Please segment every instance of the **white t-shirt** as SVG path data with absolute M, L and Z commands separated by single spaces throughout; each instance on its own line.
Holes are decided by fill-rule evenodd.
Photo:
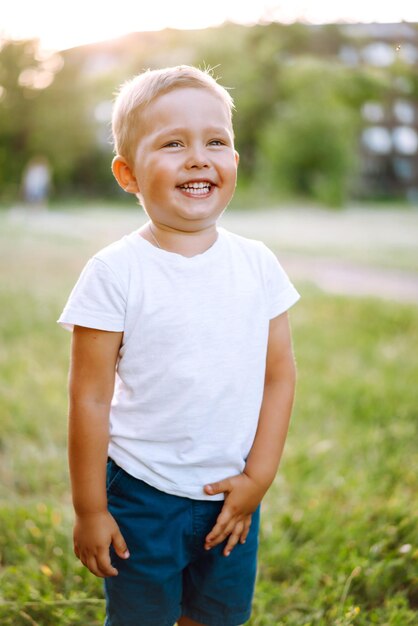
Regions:
M 275 256 L 263 243 L 241 237 L 219 228 L 217 241 L 204 253 L 189 258 L 157 248 L 134 232 L 102 250 L 88 262 L 74 288 L 58 322 L 70 330 L 76 325 L 110 331 L 124 331 L 116 372 L 116 384 L 110 412 L 110 433 L 109 456 L 128 473 L 167 493 L 198 499 L 222 499 L 223 495 L 209 497 L 203 492 L 204 485 L 242 472 L 255 435 L 263 393 L 269 320 L 284 312 L 298 300 L 299 296 Z

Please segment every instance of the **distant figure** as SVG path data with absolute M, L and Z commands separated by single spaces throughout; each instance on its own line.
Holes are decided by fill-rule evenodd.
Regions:
M 51 175 L 48 160 L 42 156 L 37 156 L 30 160 L 24 172 L 22 185 L 23 189 L 23 197 L 26 204 L 39 208 L 42 208 L 46 206 L 51 184 Z

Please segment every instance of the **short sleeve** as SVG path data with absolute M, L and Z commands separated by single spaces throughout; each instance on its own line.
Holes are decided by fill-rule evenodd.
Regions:
M 300 299 L 300 295 L 294 286 L 277 258 L 271 250 L 264 246 L 266 252 L 267 268 L 266 266 L 267 278 L 267 293 L 269 313 L 269 320 L 285 312 Z
M 87 264 L 83 270 L 71 294 L 59 319 L 58 323 L 68 330 L 72 331 L 75 325 L 107 331 L 119 332 L 124 330 L 126 303 L 126 296 L 121 283 L 111 268 L 103 260 L 93 257 Z

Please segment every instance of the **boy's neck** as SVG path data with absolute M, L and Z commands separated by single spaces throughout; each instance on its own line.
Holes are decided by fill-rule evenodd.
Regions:
M 139 230 L 139 234 L 150 243 L 156 247 L 166 251 L 175 253 L 187 257 L 192 257 L 203 253 L 211 247 L 216 241 L 218 237 L 218 232 L 216 224 L 202 230 L 193 232 L 179 231 L 149 221 Z

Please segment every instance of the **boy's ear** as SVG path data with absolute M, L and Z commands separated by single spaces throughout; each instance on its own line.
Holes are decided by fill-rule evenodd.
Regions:
M 240 157 L 239 158 L 239 154 L 235 149 L 235 158 L 236 166 L 238 166 Z
M 112 162 L 112 171 L 118 183 L 126 192 L 135 194 L 139 193 L 139 188 L 136 179 L 132 170 L 130 166 L 124 158 L 120 156 L 115 156 Z

